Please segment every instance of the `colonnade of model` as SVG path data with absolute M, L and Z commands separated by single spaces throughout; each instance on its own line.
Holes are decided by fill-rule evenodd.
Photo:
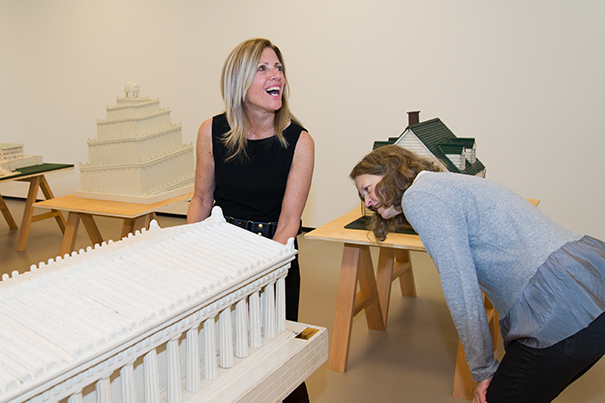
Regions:
M 233 366 L 245 366 L 277 336 L 286 337 L 285 302 L 285 277 L 295 252 L 292 239 L 286 246 L 243 230 L 225 222 L 218 207 L 209 219 L 201 223 L 159 230 L 155 221 L 150 230 L 132 235 L 120 242 L 112 242 L 42 263 L 25 274 L 4 275 L 0 290 L 0 402 L 58 402 L 66 398 L 69 403 L 88 402 L 185 402 L 197 393 L 222 384 Z
M 171 127 L 157 132 L 141 139 L 136 137 L 123 138 L 121 142 L 102 140 L 88 140 L 89 154 L 89 163 L 92 165 L 101 165 L 105 164 L 112 165 L 143 163 L 165 154 L 169 151 L 183 148 L 181 131 L 182 127 L 179 125 L 172 125 Z
M 98 131 L 97 132 L 97 138 L 100 140 L 114 140 L 129 137 L 138 137 L 156 132 L 159 129 L 163 129 L 171 126 L 170 109 L 162 109 L 147 115 L 134 116 L 129 118 L 123 118 L 115 120 L 105 120 L 97 122 Z
M 81 191 L 98 191 L 102 189 L 103 193 L 125 195 L 133 195 L 138 196 L 153 195 L 160 192 L 166 192 L 176 187 L 182 187 L 184 183 L 193 182 L 194 164 L 190 147 L 184 147 L 158 157 L 153 162 L 134 164 L 116 164 L 109 166 L 90 167 L 86 165 L 80 165 L 81 181 Z M 75 193 L 79 196 L 80 192 Z

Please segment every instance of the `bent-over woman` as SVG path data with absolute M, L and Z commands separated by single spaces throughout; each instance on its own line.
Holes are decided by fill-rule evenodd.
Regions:
M 482 178 L 442 171 L 439 165 L 397 145 L 390 145 L 376 149 L 361 160 L 350 174 L 365 205 L 375 211 L 372 223 L 373 232 L 379 240 L 384 240 L 388 233 L 409 223 L 418 234 L 438 269 L 446 301 L 464 349 L 468 365 L 477 384 L 473 402 L 478 403 L 534 403 L 549 402 L 596 363 L 605 352 L 605 247 L 602 241 L 567 230 L 552 220 L 516 193 L 494 182 Z M 483 291 L 500 315 L 500 327 L 506 352 L 500 364 L 495 358 L 482 296 Z

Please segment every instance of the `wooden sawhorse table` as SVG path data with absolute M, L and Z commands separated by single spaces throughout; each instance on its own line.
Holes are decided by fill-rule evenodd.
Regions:
M 46 174 L 74 169 L 74 165 L 70 164 L 58 164 L 45 163 L 18 169 L 19 174 L 0 179 L 0 183 L 12 181 L 22 181 L 30 183 L 17 243 L 16 251 L 25 251 L 31 224 L 44 219 L 55 218 L 62 232 L 65 232 L 66 222 L 60 211 L 54 209 L 49 212 L 44 214 L 34 215 L 33 212 L 39 188 L 47 200 L 53 199 L 54 196 L 44 175 Z M 19 228 L 0 194 L 0 209 L 11 230 Z
M 339 372 L 345 372 L 347 368 L 353 318 L 364 309 L 368 328 L 381 331 L 386 329 L 392 281 L 399 278 L 402 296 L 416 297 L 416 291 L 409 251 L 426 251 L 418 235 L 410 234 L 390 233 L 384 242 L 378 242 L 370 231 L 344 228 L 362 215 L 359 207 L 348 213 L 306 234 L 305 239 L 333 241 L 344 243 L 335 314 L 329 357 L 328 369 Z M 453 393 L 454 397 L 472 400 L 475 385 L 466 362 L 463 348 L 459 340 L 454 378 Z M 489 320 L 494 349 L 498 339 L 498 315 L 489 301 L 485 299 L 486 312 Z M 370 246 L 379 247 L 379 256 L 375 276 L 370 253 Z M 528 199 L 532 204 L 537 205 L 540 200 Z
M 92 216 L 103 216 L 124 219 L 120 239 L 137 230 L 148 227 L 151 220 L 155 218 L 155 211 L 192 198 L 192 191 L 185 194 L 151 204 L 142 204 L 112 201 L 83 198 L 79 198 L 74 195 L 65 196 L 44 201 L 34 204 L 35 207 L 39 207 L 68 212 L 67 224 L 64 234 L 60 252 L 60 257 L 70 253 L 74 250 L 80 220 L 82 221 L 93 245 L 101 244 L 104 240 Z

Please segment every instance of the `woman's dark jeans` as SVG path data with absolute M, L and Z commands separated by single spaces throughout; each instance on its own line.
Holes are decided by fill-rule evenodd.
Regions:
M 508 347 L 505 355 L 489 386 L 487 393 L 487 403 L 543 403 L 550 402 L 555 398 L 569 385 L 591 368 L 605 353 L 605 314 L 602 314 L 586 328 L 564 340 L 550 347 L 541 349 L 530 348 L 519 342 L 514 341 Z

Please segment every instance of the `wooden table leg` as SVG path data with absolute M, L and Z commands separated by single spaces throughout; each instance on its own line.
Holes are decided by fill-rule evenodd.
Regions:
M 54 195 L 51 190 L 49 185 L 45 177 L 41 175 L 40 187 L 47 201 L 48 200 L 53 199 Z M 51 210 L 52 214 L 56 220 L 60 228 L 63 233 L 65 232 L 65 228 L 66 222 L 62 214 L 59 210 Z
M 102 243 L 103 239 L 92 215 L 83 213 L 73 212 L 69 212 L 62 243 L 60 255 L 62 256 L 69 254 L 75 250 L 75 246 L 80 220 L 82 221 L 89 237 L 93 245 Z
M 483 296 L 484 304 L 486 309 L 486 313 L 488 320 L 489 327 L 492 338 L 492 342 L 494 351 L 496 350 L 499 338 L 499 332 L 500 334 L 499 325 L 499 317 L 498 313 L 493 306 L 491 302 L 484 294 Z
M 358 314 L 361 310 L 365 310 L 366 321 L 369 329 L 383 331 L 385 328 L 385 322 L 382 313 L 376 282 L 374 271 L 371 258 L 370 249 L 368 246 L 362 246 L 360 252 L 360 258 L 358 264 L 358 273 L 359 291 L 356 296 L 354 316 Z
M 30 183 L 26 203 L 24 210 L 22 223 L 18 238 L 17 247 L 17 251 L 24 251 L 27 243 L 29 232 L 32 222 L 34 222 L 49 218 L 55 218 L 62 232 L 65 233 L 65 220 L 61 212 L 57 210 L 52 210 L 47 213 L 34 216 L 34 209 L 33 205 L 36 201 L 39 187 L 47 200 L 54 198 L 54 196 L 43 174 L 30 178 L 22 180 Z
M 399 278 L 402 296 L 416 297 L 416 291 L 415 284 L 410 257 L 410 252 L 407 250 L 388 248 L 380 248 L 376 279 L 384 323 L 386 327 L 388 319 L 388 314 L 392 283 L 395 279 Z
M 402 296 L 415 297 L 417 296 L 413 271 L 411 262 L 410 251 L 398 249 L 395 253 L 396 257 L 394 274 L 392 279 L 399 278 Z
M 473 380 L 468 366 L 466 362 L 464 350 L 461 342 L 458 340 L 457 354 L 454 378 L 453 391 L 452 396 L 457 398 L 469 400 L 473 399 L 475 384 Z
M 35 203 L 40 182 L 40 176 L 36 176 L 27 180 L 30 182 L 26 203 L 23 214 L 22 224 L 19 233 L 16 251 L 24 251 L 27 243 L 29 232 L 33 217 L 33 204 Z
M 64 256 L 71 253 L 74 249 L 80 220 L 80 214 L 75 212 L 69 212 L 66 224 L 66 228 L 64 234 L 60 252 L 60 256 Z
M 140 230 L 144 228 L 148 229 L 150 224 L 151 220 L 156 218 L 155 214 L 156 213 L 152 212 L 135 218 L 130 218 L 124 219 L 121 234 L 121 238 L 127 237 L 131 233 L 135 234 L 135 231 Z
M 123 222 L 122 228 L 121 230 L 120 239 L 124 239 L 122 238 L 129 236 L 127 235 L 135 231 L 133 229 L 134 227 L 135 219 L 127 218 L 125 218 Z
M 88 234 L 93 246 L 97 244 L 102 244 L 103 239 L 94 219 L 92 215 L 82 213 L 81 216 L 82 221 Z
M 345 372 L 347 367 L 352 324 L 354 316 L 365 308 L 369 327 L 378 330 L 384 330 L 384 323 L 381 312 L 371 260 L 369 246 L 360 245 L 344 244 L 337 298 L 335 317 L 332 336 L 328 367 L 332 371 Z M 358 279 L 360 284 L 360 292 L 357 294 L 357 287 Z
M 344 246 L 340 274 L 335 315 L 331 343 L 328 368 L 334 371 L 345 372 L 347 367 L 352 324 L 354 316 L 354 311 L 360 251 L 360 246 L 345 244 Z
M 388 319 L 388 313 L 390 302 L 392 280 L 392 276 L 394 268 L 395 258 L 395 250 L 391 248 L 380 248 L 376 275 L 377 285 L 383 319 L 386 326 Z
M 0 209 L 10 229 L 17 229 L 18 227 L 4 200 L 0 194 Z

